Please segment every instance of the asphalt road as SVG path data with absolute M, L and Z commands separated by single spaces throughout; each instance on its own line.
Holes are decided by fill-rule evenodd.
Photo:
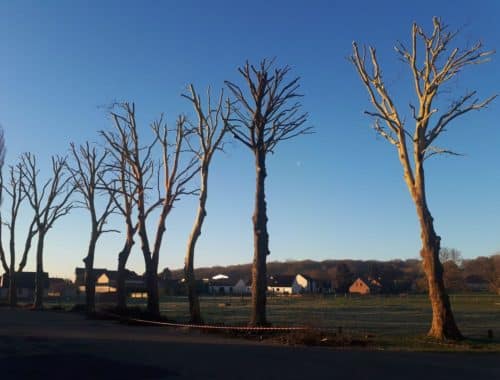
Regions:
M 402 379 L 409 380 L 452 379 L 491 380 L 500 379 L 500 355 L 479 353 L 422 353 L 355 350 L 335 350 L 324 348 L 290 347 L 237 339 L 232 339 L 190 331 L 160 327 L 126 326 L 115 322 L 88 320 L 79 314 L 51 312 L 40 312 L 0 308 L 0 379 L 63 379 L 68 380 L 91 379 L 134 379 L 324 379 Z

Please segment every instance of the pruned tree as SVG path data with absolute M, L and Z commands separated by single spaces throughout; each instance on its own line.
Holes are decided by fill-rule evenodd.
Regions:
M 206 205 L 208 194 L 208 184 L 209 170 L 212 159 L 216 151 L 222 149 L 223 139 L 228 129 L 228 122 L 230 114 L 230 104 L 227 100 L 226 107 L 224 107 L 223 90 L 221 93 L 216 104 L 212 105 L 210 88 L 207 93 L 207 108 L 204 109 L 201 98 L 195 89 L 193 85 L 189 86 L 189 94 L 182 95 L 192 103 L 198 120 L 192 129 L 198 138 L 199 148 L 192 149 L 196 156 L 199 162 L 200 188 L 197 214 L 188 240 L 184 266 L 184 273 L 186 282 L 189 304 L 190 319 L 191 323 L 201 323 L 202 319 L 199 301 L 196 288 L 196 280 L 194 270 L 194 260 L 195 248 L 197 241 L 201 234 L 203 222 L 207 214 Z
M 66 215 L 73 209 L 73 203 L 69 200 L 75 188 L 72 184 L 72 178 L 67 169 L 66 157 L 52 156 L 52 172 L 50 178 L 44 182 L 40 181 L 36 157 L 30 153 L 26 153 L 21 156 L 20 168 L 23 174 L 21 183 L 23 191 L 31 206 L 35 215 L 35 223 L 37 231 L 36 266 L 36 278 L 34 308 L 39 309 L 43 309 L 43 291 L 44 287 L 43 268 L 43 259 L 45 238 L 48 232 L 54 225 L 57 220 Z
M 364 111 L 375 119 L 374 126 L 375 131 L 395 147 L 404 173 L 404 178 L 415 206 L 420 225 L 422 246 L 421 253 L 425 273 L 427 278 L 432 309 L 432 324 L 428 335 L 438 339 L 461 339 L 462 335 L 457 327 L 443 281 L 443 269 L 439 260 L 440 238 L 435 231 L 433 219 L 427 202 L 424 169 L 424 163 L 427 158 L 440 154 L 456 154 L 448 149 L 438 148 L 434 144 L 439 136 L 450 126 L 452 121 L 467 113 L 485 108 L 496 96 L 481 101 L 476 98 L 476 91 L 470 91 L 451 103 L 446 111 L 440 113 L 436 106 L 438 94 L 451 79 L 456 77 L 464 68 L 486 62 L 493 51 L 484 51 L 481 41 L 463 49 L 450 46 L 458 33 L 449 31 L 436 16 L 433 20 L 433 31 L 429 34 L 416 24 L 412 26 L 411 47 L 407 48 L 400 42 L 395 48 L 401 59 L 409 66 L 418 104 L 409 106 L 414 125 L 413 133 L 407 129 L 402 111 L 394 102 L 384 81 L 376 53 L 375 48 L 370 47 L 368 57 L 360 52 L 357 44 L 353 42 L 353 53 L 350 59 L 354 65 L 374 107 L 375 111 Z
M 85 265 L 85 282 L 86 310 L 89 314 L 95 312 L 95 284 L 96 280 L 94 270 L 94 262 L 95 252 L 98 240 L 104 233 L 111 232 L 120 232 L 116 230 L 106 228 L 109 217 L 115 211 L 113 195 L 103 190 L 107 188 L 106 171 L 106 159 L 108 154 L 106 151 L 98 152 L 96 146 L 91 146 L 88 142 L 77 147 L 74 143 L 71 143 L 70 148 L 73 161 L 71 165 L 68 165 L 68 169 L 71 174 L 73 185 L 80 198 L 75 204 L 85 209 L 89 212 L 91 229 L 87 254 L 83 261 Z M 99 199 L 104 195 L 105 197 L 103 206 L 99 207 Z
M 127 307 L 127 293 L 125 284 L 127 275 L 126 265 L 132 249 L 135 243 L 134 239 L 137 229 L 137 223 L 134 223 L 134 210 L 136 206 L 137 187 L 132 179 L 127 158 L 130 144 L 130 136 L 125 133 L 125 129 L 118 129 L 118 132 L 101 132 L 106 141 L 106 148 L 109 153 L 110 158 L 106 166 L 111 177 L 108 183 L 104 184 L 106 189 L 112 198 L 118 213 L 122 215 L 125 225 L 125 239 L 124 244 L 118 255 L 117 280 L 117 311 L 123 313 Z
M 303 126 L 307 119 L 307 113 L 301 112 L 301 104 L 298 100 L 303 96 L 298 93 L 299 85 L 299 76 L 287 82 L 287 74 L 291 71 L 289 66 L 274 68 L 274 60 L 263 59 L 257 67 L 248 63 L 238 69 L 245 83 L 246 90 L 233 82 L 224 81 L 234 97 L 232 115 L 228 126 L 229 130 L 235 139 L 251 150 L 254 155 L 256 172 L 256 183 L 255 204 L 253 218 L 254 244 L 254 253 L 252 271 L 252 311 L 250 324 L 254 326 L 262 326 L 268 324 L 266 317 L 266 298 L 267 286 L 266 259 L 269 252 L 269 239 L 267 227 L 268 220 L 265 197 L 266 159 L 268 153 L 273 153 L 280 142 L 308 133 L 312 129 Z
M 2 264 L 5 261 L 4 271 L 9 274 L 9 292 L 8 299 L 11 306 L 17 305 L 17 298 L 16 273 L 22 271 L 26 265 L 28 256 L 32 243 L 32 239 L 36 236 L 37 232 L 35 224 L 35 219 L 33 218 L 30 224 L 27 232 L 21 259 L 17 271 L 15 267 L 16 263 L 16 233 L 18 228 L 17 221 L 21 207 L 25 203 L 26 197 L 22 189 L 22 184 L 23 176 L 22 169 L 19 165 L 9 167 L 9 181 L 4 185 L 2 169 L 0 167 L 0 181 L 1 183 L 0 194 L 7 193 L 10 199 L 9 216 L 7 220 L 1 216 L 1 221 L 0 229 L 6 226 L 9 232 L 9 254 L 10 258 L 8 266 L 4 257 L 3 243 L 0 239 L 0 252 L 2 252 Z M 4 213 L 0 211 L 0 215 Z
M 3 218 L 4 214 L 3 209 L 0 209 L 0 260 L 4 270 L 9 276 L 9 288 L 8 301 L 11 306 L 17 305 L 16 266 L 16 242 L 17 220 L 21 207 L 26 199 L 25 195 L 22 190 L 22 173 L 20 165 L 13 166 L 9 167 L 9 181 L 5 184 L 3 176 L 3 171 L 5 156 L 5 141 L 3 132 L 0 128 L 0 205 L 3 204 L 3 197 L 6 192 L 10 199 L 10 205 L 8 218 Z M 21 260 L 18 267 L 17 272 L 22 272 L 27 262 L 28 253 L 31 247 L 32 239 L 37 233 L 33 219 L 31 222 L 27 233 Z M 7 261 L 2 239 L 2 230 L 5 225 L 9 232 L 9 264 Z
M 190 131 L 186 126 L 186 120 L 184 116 L 179 117 L 176 124 L 174 141 L 169 140 L 169 131 L 162 116 L 151 125 L 154 136 L 152 143 L 142 147 L 137 127 L 134 104 L 122 103 L 117 106 L 121 112 L 111 112 L 115 127 L 119 135 L 128 136 L 129 143 L 125 146 L 114 140 L 108 133 L 102 132 L 111 148 L 119 155 L 123 154 L 126 158 L 129 172 L 137 193 L 137 232 L 141 240 L 141 248 L 145 262 L 148 296 L 147 309 L 149 314 L 155 317 L 159 315 L 158 269 L 160 250 L 166 227 L 166 220 L 172 209 L 175 202 L 179 200 L 181 196 L 195 193 L 194 189 L 189 191 L 186 187 L 196 174 L 198 170 L 196 157 L 181 158 L 187 152 L 184 148 Z M 160 208 L 154 238 L 150 241 L 147 224 L 148 217 L 156 207 Z M 157 200 L 148 202 L 148 194 L 153 193 L 151 185 L 156 172 L 157 176 Z M 161 152 L 161 163 L 157 165 L 157 172 L 152 158 L 154 147 L 159 144 Z

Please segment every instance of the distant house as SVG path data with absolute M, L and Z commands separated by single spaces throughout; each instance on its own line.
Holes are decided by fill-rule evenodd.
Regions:
M 61 278 L 49 278 L 49 282 L 48 295 L 50 297 L 72 297 L 76 296 L 76 286 L 69 280 Z
M 223 274 L 219 274 L 215 276 L 208 280 L 208 290 L 209 294 L 216 295 L 239 295 L 248 294 L 251 292 L 249 282 L 243 279 L 239 279 L 236 281 L 228 276 Z
M 236 283 L 233 288 L 233 293 L 237 295 L 241 295 L 250 294 L 251 292 L 251 285 L 250 281 L 246 281 L 242 279 L 241 279 L 236 282 Z
M 213 276 L 209 283 L 209 293 L 213 295 L 224 295 L 233 294 L 235 282 L 227 276 L 222 277 L 221 275 Z
M 375 279 L 362 279 L 359 276 L 349 288 L 349 293 L 354 294 L 359 294 L 363 295 L 379 293 L 382 287 L 379 281 Z
M 85 293 L 85 268 L 76 268 L 75 271 L 75 279 L 74 283 L 77 288 L 77 292 Z M 106 273 L 108 270 L 104 268 L 94 268 L 94 274 L 97 280 L 103 273 Z
M 98 293 L 112 293 L 116 292 L 117 275 L 111 271 L 105 271 L 96 277 L 95 292 Z
M 277 294 L 297 294 L 316 293 L 318 290 L 318 282 L 308 276 L 301 274 L 296 275 L 278 275 L 270 276 L 268 282 L 268 291 Z
M 33 300 L 35 294 L 36 276 L 36 272 L 15 272 L 16 290 L 18 299 L 23 300 Z M 9 274 L 5 272 L 2 276 L 0 280 L 0 298 L 7 298 L 9 289 Z M 47 296 L 49 287 L 49 279 L 48 273 L 44 272 L 42 276 L 43 278 L 43 282 L 44 296 Z
M 94 271 L 96 278 L 96 284 L 95 289 L 97 294 L 103 294 L 116 293 L 117 289 L 118 275 L 118 271 L 114 271 L 101 268 L 96 268 Z M 133 298 L 143 298 L 147 296 L 147 290 L 144 278 L 132 271 L 126 270 L 125 286 L 127 294 Z M 75 273 L 76 277 L 75 280 L 75 284 L 80 292 L 85 292 L 85 268 L 76 268 Z

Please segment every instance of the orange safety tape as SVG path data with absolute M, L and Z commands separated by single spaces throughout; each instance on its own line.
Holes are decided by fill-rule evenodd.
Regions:
M 301 331 L 310 330 L 313 328 L 303 327 L 259 327 L 237 326 L 223 326 L 209 325 L 187 324 L 154 321 L 134 318 L 126 318 L 127 321 L 149 324 L 154 325 L 174 327 L 179 327 L 201 329 L 233 330 L 248 331 Z M 116 318 L 123 319 L 123 316 L 111 313 L 104 312 L 100 312 L 101 314 L 110 316 Z

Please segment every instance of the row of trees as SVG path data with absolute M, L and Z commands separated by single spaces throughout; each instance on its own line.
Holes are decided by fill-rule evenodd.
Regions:
M 238 69 L 243 84 L 225 81 L 230 96 L 226 99 L 223 92 L 213 104 L 209 90 L 205 104 L 192 85 L 185 96 L 192 104 L 198 119 L 195 123 L 180 115 L 174 128 L 168 128 L 162 115 L 152 123 L 149 139 L 137 125 L 135 105 L 131 103 L 114 104 L 109 111 L 115 127 L 112 131 L 102 131 L 104 151 L 90 145 L 71 146 L 71 159 L 57 157 L 52 160 L 52 178 L 44 184 L 39 183 L 35 157 L 30 154 L 23 155 L 19 164 L 10 168 L 11 180 L 3 188 L 12 198 L 11 221 L 6 223 L 11 233 L 10 266 L 1 248 L 3 268 L 12 275 L 15 271 L 14 229 L 19 205 L 26 199 L 34 212 L 33 222 L 26 240 L 23 263 L 34 236 L 38 236 L 37 253 L 37 293 L 35 305 L 41 308 L 41 274 L 43 270 L 43 243 L 46 235 L 57 219 L 68 213 L 75 205 L 71 194 L 78 193 L 78 202 L 89 211 L 92 229 L 85 264 L 88 311 L 93 311 L 95 282 L 93 264 L 97 241 L 107 231 L 106 222 L 111 214 L 116 212 L 123 216 L 126 233 L 123 247 L 118 256 L 119 279 L 118 284 L 119 308 L 125 308 L 124 271 L 135 237 L 139 237 L 145 265 L 148 294 L 148 312 L 155 317 L 159 314 L 158 278 L 158 263 L 167 220 L 175 203 L 184 196 L 199 194 L 199 206 L 188 244 L 185 263 L 185 276 L 189 284 L 190 313 L 193 323 L 202 321 L 195 289 L 194 260 L 195 247 L 206 215 L 209 169 L 213 155 L 222 148 L 224 137 L 227 133 L 252 152 L 255 161 L 256 185 L 253 221 L 254 251 L 252 270 L 252 313 L 249 324 L 256 326 L 267 325 L 266 310 L 266 259 L 270 253 L 265 192 L 266 162 L 269 153 L 275 153 L 278 143 L 311 132 L 305 125 L 307 114 L 301 111 L 299 78 L 288 79 L 290 67 L 275 67 L 273 60 L 264 60 L 255 66 L 248 63 Z M 428 34 L 419 25 L 413 24 L 410 49 L 399 43 L 395 49 L 410 69 L 417 104 L 409 104 L 414 126 L 413 133 L 408 129 L 401 109 L 397 107 L 384 83 L 375 48 L 361 52 L 355 42 L 350 59 L 367 91 L 374 110 L 365 112 L 375 118 L 374 129 L 395 147 L 411 197 L 415 204 L 421 231 L 423 268 L 426 275 L 433 314 L 430 337 L 458 339 L 462 336 L 456 324 L 443 280 L 443 268 L 439 260 L 440 242 L 426 198 L 424 163 L 427 158 L 439 154 L 455 154 L 449 150 L 435 147 L 434 142 L 450 125 L 453 120 L 471 111 L 485 108 L 495 97 L 477 101 L 475 91 L 469 92 L 450 104 L 449 108 L 441 114 L 435 106 L 440 89 L 466 67 L 484 62 L 492 52 L 484 51 L 481 42 L 464 49 L 450 47 L 457 33 L 449 31 L 438 18 L 433 18 L 433 30 Z M 156 226 L 151 233 L 147 223 L 156 216 Z M 200 187 L 194 186 L 192 181 L 198 173 L 200 177 Z M 103 197 L 105 206 L 99 208 L 95 197 Z
M 104 234 L 119 231 L 107 227 L 111 214 L 122 215 L 125 228 L 124 245 L 118 256 L 118 310 L 126 309 L 125 281 L 127 260 L 138 236 L 145 265 L 145 276 L 148 293 L 147 311 L 154 317 L 159 316 L 158 268 L 160 253 L 166 230 L 167 219 L 175 205 L 183 196 L 199 195 L 198 209 L 187 246 L 185 261 L 185 277 L 188 283 L 191 320 L 195 323 L 203 322 L 196 292 L 194 269 L 195 248 L 207 213 L 208 179 L 211 162 L 217 151 L 222 150 L 225 138 L 228 133 L 251 150 L 255 158 L 256 174 L 255 212 L 253 217 L 255 244 L 253 278 L 253 311 L 250 324 L 265 325 L 266 269 L 266 258 L 269 253 L 265 196 L 266 154 L 274 152 L 278 143 L 310 131 L 304 126 L 307 115 L 300 110 L 298 77 L 287 82 L 286 77 L 290 70 L 288 66 L 275 68 L 273 60 L 263 60 L 257 67 L 247 63 L 238 70 L 244 81 L 242 86 L 227 80 L 226 85 L 231 96 L 225 98 L 223 90 L 214 100 L 209 88 L 204 102 L 192 84 L 184 96 L 193 106 L 197 119 L 193 121 L 182 115 L 178 117 L 175 126 L 170 129 L 162 115 L 151 124 L 149 137 L 137 124 L 135 104 L 126 102 L 113 104 L 108 111 L 115 128 L 100 132 L 101 144 L 71 144 L 68 157 L 52 157 L 52 176 L 45 182 L 41 182 L 35 156 L 29 153 L 23 154 L 18 164 L 9 167 L 10 181 L 0 187 L 11 197 L 9 221 L 4 223 L 10 230 L 10 265 L 2 244 L 0 250 L 4 272 L 9 273 L 10 283 L 9 303 L 16 305 L 16 273 L 24 269 L 33 238 L 37 238 L 35 308 L 43 307 L 43 251 L 46 235 L 56 221 L 76 207 L 85 208 L 89 213 L 90 231 L 88 247 L 85 259 L 86 308 L 88 312 L 95 312 L 95 287 L 94 262 L 97 243 Z M 21 264 L 15 268 L 16 249 L 15 244 L 16 219 L 24 201 L 33 209 L 33 220 L 28 231 Z M 156 217 L 156 228 L 150 229 L 150 220 Z M 194 179 L 199 175 L 199 186 L 195 186 Z M 2 153 L 5 148 L 2 135 Z

